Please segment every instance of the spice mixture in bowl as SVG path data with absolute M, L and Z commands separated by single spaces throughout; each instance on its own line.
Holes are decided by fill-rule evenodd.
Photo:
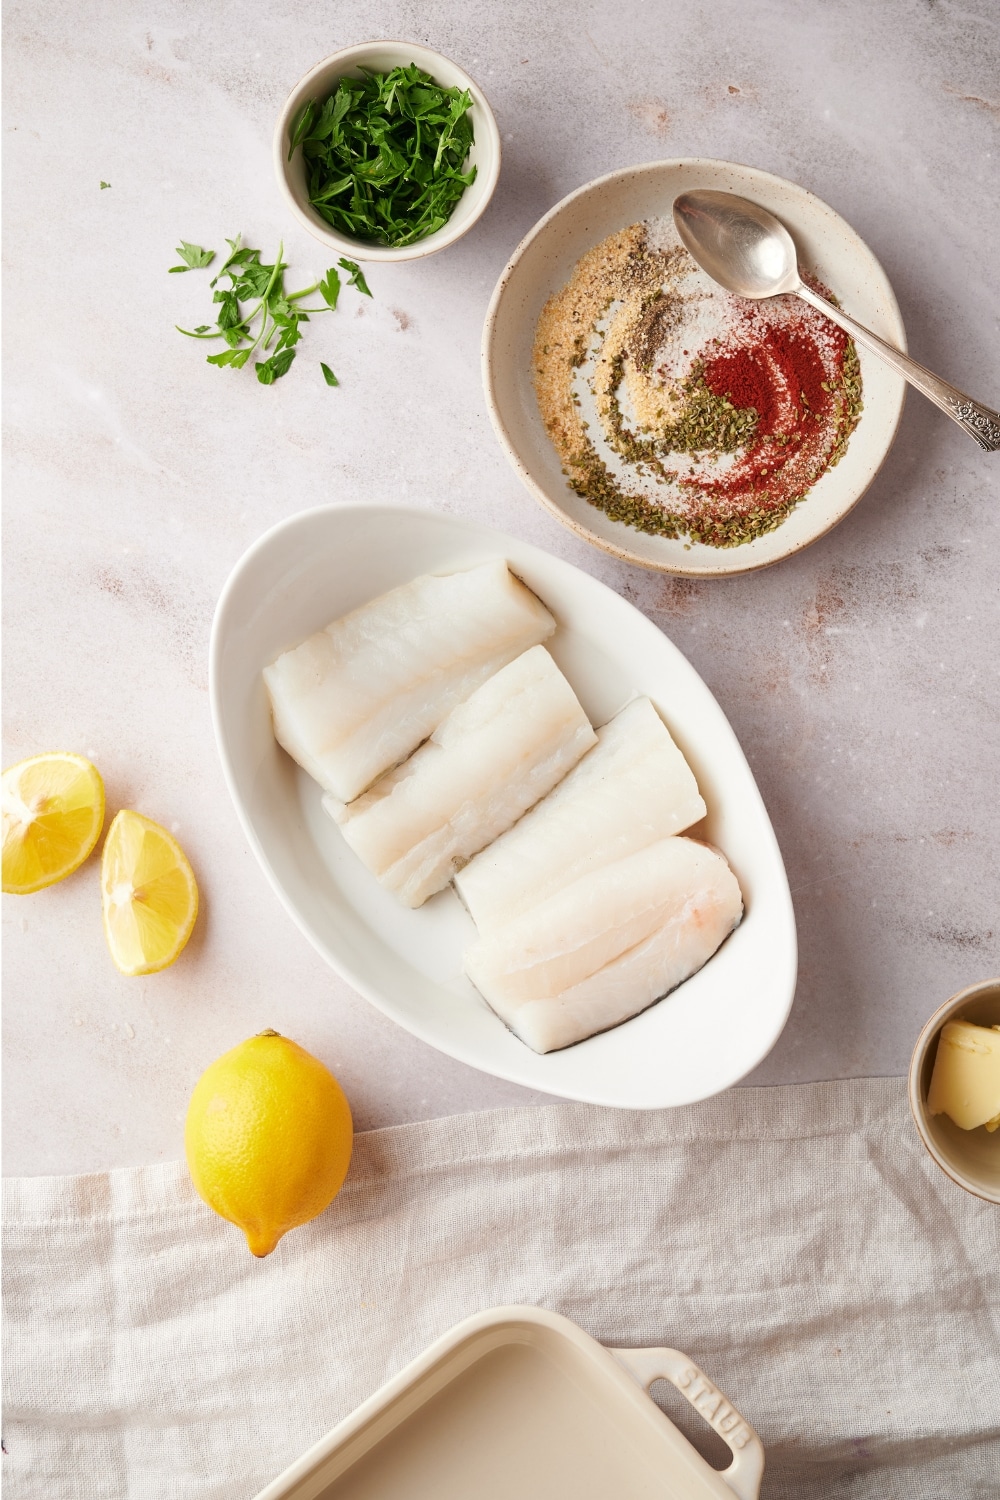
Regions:
M 862 411 L 861 374 L 853 341 L 821 314 L 792 296 L 751 303 L 722 289 L 695 264 L 667 220 L 640 222 L 610 236 L 582 257 L 568 283 L 544 304 L 534 342 L 534 383 L 544 421 L 573 489 L 612 518 L 646 532 L 691 539 L 717 547 L 743 544 L 779 525 L 819 478 L 841 458 Z
M 844 518 L 872 482 L 895 437 L 906 390 L 901 377 L 792 295 L 754 302 L 732 296 L 700 271 L 677 238 L 670 213 L 676 195 L 699 187 L 748 196 L 781 219 L 794 239 L 804 278 L 898 348 L 905 349 L 905 335 L 890 284 L 870 249 L 836 212 L 804 188 L 756 169 L 704 158 L 651 163 L 609 174 L 568 195 L 520 243 L 497 284 L 484 327 L 482 354 L 486 402 L 498 439 L 526 487 L 545 508 L 582 538 L 625 560 L 679 575 L 720 576 L 767 566 L 804 548 Z

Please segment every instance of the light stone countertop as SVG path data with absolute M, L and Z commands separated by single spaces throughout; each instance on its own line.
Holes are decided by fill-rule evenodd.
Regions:
M 911 394 L 894 451 L 864 501 L 839 528 L 803 555 L 763 573 L 721 582 L 684 582 L 623 565 L 571 538 L 524 493 L 493 438 L 479 385 L 479 336 L 491 289 L 514 244 L 557 199 L 598 173 L 643 160 L 699 154 L 751 163 L 801 182 L 834 206 L 867 240 L 894 283 L 914 356 L 982 400 L 1000 401 L 996 244 L 1000 241 L 1000 14 L 992 0 L 846 0 L 819 6 L 791 0 L 562 0 L 557 4 L 387 0 L 382 5 L 170 0 L 11 0 L 6 7 L 5 764 L 48 748 L 81 750 L 105 775 L 109 812 L 132 806 L 177 831 L 197 871 L 204 907 L 189 948 L 171 971 L 140 981 L 117 975 L 102 939 L 96 859 L 47 893 L 4 900 L 5 1171 L 28 1174 L 93 1170 L 179 1156 L 186 1097 L 208 1061 L 267 1024 L 299 1040 L 341 1077 L 361 1128 L 543 1098 L 440 1057 L 371 1008 L 324 965 L 279 906 L 241 835 L 214 749 L 207 693 L 207 644 L 214 603 L 233 564 L 260 532 L 299 509 L 330 501 L 394 501 L 464 514 L 533 541 L 601 578 L 647 613 L 691 659 L 729 716 L 757 777 L 785 858 L 799 922 L 801 972 L 788 1029 L 751 1081 L 766 1083 L 903 1072 L 922 1020 L 955 989 L 1000 971 L 1000 524 L 1000 455 L 985 455 L 928 404 Z M 210 366 L 173 325 L 211 321 L 205 274 L 165 275 L 181 237 L 219 249 L 239 231 L 269 259 L 284 236 L 292 288 L 326 267 L 328 255 L 288 218 L 271 175 L 270 132 L 286 92 L 309 66 L 336 48 L 377 35 L 423 41 L 467 66 L 494 104 L 506 155 L 490 210 L 461 244 L 424 263 L 371 268 L 372 303 L 345 292 L 337 315 L 311 323 L 296 366 L 274 387 Z M 320 358 L 341 376 L 337 391 L 321 383 Z

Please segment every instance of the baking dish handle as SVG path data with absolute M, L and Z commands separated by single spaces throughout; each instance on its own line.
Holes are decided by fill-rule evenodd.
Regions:
M 719 1476 L 741 1500 L 757 1500 L 764 1467 L 764 1451 L 762 1443 L 752 1427 L 688 1357 L 679 1351 L 667 1348 L 646 1349 L 614 1349 L 610 1351 L 647 1392 L 657 1379 L 667 1379 L 682 1393 L 691 1405 L 719 1434 L 733 1452 L 733 1461 Z

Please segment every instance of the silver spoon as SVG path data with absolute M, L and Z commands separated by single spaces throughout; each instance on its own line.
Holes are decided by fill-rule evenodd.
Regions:
M 790 293 L 799 296 L 849 333 L 857 342 L 875 353 L 946 413 L 988 451 L 1000 450 L 1000 414 L 973 400 L 864 327 L 801 282 L 795 246 L 787 230 L 771 213 L 743 196 L 705 189 L 686 192 L 674 199 L 673 216 L 679 235 L 689 252 L 708 275 L 732 293 L 754 300 Z

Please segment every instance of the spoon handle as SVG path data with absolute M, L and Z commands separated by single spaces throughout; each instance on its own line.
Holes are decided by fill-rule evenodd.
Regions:
M 870 331 L 801 282 L 794 290 L 795 294 L 816 308 L 854 337 L 855 341 L 874 352 L 940 408 L 980 444 L 985 451 L 1000 451 L 1000 414 L 975 401 Z

